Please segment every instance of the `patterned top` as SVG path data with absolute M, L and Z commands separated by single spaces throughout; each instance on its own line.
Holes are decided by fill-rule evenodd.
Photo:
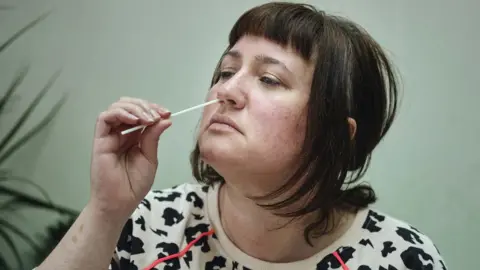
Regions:
M 174 270 L 179 269 L 209 270 L 216 269 L 249 269 L 256 270 L 273 269 L 278 270 L 307 269 L 396 270 L 447 270 L 440 253 L 430 239 L 412 226 L 375 210 L 367 209 L 358 212 L 350 229 L 330 246 L 311 257 L 301 261 L 286 263 L 272 263 L 259 260 L 244 253 L 231 242 L 223 230 L 220 221 L 217 201 L 218 193 L 218 186 L 212 187 L 188 183 L 164 190 L 152 190 L 141 203 L 126 224 L 117 245 L 115 257 L 108 268 L 114 270 L 123 270 L 144 269 L 157 260 L 184 251 L 185 253 L 171 258 L 156 265 L 154 269 Z

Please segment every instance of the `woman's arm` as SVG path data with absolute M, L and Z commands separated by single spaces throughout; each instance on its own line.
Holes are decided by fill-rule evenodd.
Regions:
M 111 218 L 107 215 L 101 213 L 93 207 L 87 205 L 83 210 L 75 222 L 57 246 L 41 265 L 36 268 L 36 270 L 66 269 L 73 270 L 87 269 L 94 270 L 103 270 L 107 269 L 112 259 L 116 244 L 126 220 L 122 220 Z
M 128 97 L 122 97 L 98 116 L 95 129 L 91 163 L 90 194 L 90 200 L 68 232 L 53 251 L 36 270 L 73 269 L 103 270 L 107 269 L 113 257 L 117 241 L 127 220 L 151 188 L 154 180 L 158 163 L 157 152 L 160 135 L 171 125 L 169 112 L 157 105 L 144 100 Z M 127 126 L 146 125 L 147 127 L 141 132 L 122 135 L 121 131 Z

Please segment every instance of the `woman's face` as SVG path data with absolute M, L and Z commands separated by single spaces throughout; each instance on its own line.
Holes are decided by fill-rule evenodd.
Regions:
M 230 174 L 234 175 L 245 174 L 264 176 L 278 176 L 290 172 L 296 165 L 305 134 L 307 106 L 313 74 L 313 66 L 304 60 L 292 50 L 286 49 L 261 37 L 245 36 L 238 41 L 235 46 L 223 57 L 220 68 L 220 80 L 211 89 L 208 95 L 208 100 L 219 98 L 219 103 L 205 107 L 198 136 L 198 142 L 202 159 L 224 177 L 228 178 Z

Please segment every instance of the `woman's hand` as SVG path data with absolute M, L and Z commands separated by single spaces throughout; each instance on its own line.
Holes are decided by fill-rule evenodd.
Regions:
M 157 105 L 140 99 L 125 97 L 114 103 L 105 111 L 100 114 L 96 124 L 91 165 L 91 191 L 89 205 L 105 214 L 120 218 L 128 218 L 152 187 L 157 168 L 157 148 L 160 135 L 171 125 L 170 112 Z M 148 125 L 144 131 L 140 130 L 123 135 L 119 132 L 136 125 Z
M 99 115 L 95 130 L 91 168 L 91 189 L 90 200 L 77 219 L 53 251 L 38 268 L 39 270 L 48 269 L 106 269 L 112 258 L 113 251 L 121 233 L 125 223 L 152 186 L 157 168 L 157 148 L 159 137 L 171 124 L 169 119 L 170 113 L 158 106 L 140 99 L 128 98 L 123 98 L 111 105 L 109 109 Z M 136 125 L 148 125 L 144 132 L 140 130 L 124 135 L 119 132 Z

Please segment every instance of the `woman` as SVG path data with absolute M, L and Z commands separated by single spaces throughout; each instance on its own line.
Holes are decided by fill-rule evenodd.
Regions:
M 207 100 L 220 99 L 219 103 L 204 108 L 196 146 L 191 156 L 193 174 L 199 183 L 182 185 L 164 190 L 150 191 L 157 168 L 157 146 L 160 136 L 171 124 L 168 111 L 157 105 L 136 98 L 122 98 L 99 116 L 96 127 L 91 168 L 91 197 L 78 219 L 57 247 L 37 269 L 154 269 L 263 269 L 447 269 L 441 257 L 430 239 L 410 225 L 370 208 L 377 198 L 371 187 L 357 183 L 367 168 L 372 151 L 388 131 L 396 113 L 397 89 L 393 68 L 379 45 L 360 27 L 345 19 L 328 15 L 307 5 L 287 3 L 269 3 L 249 10 L 239 18 L 230 33 L 229 44 L 214 73 Z M 149 125 L 144 131 L 123 136 L 118 132 L 137 124 Z

